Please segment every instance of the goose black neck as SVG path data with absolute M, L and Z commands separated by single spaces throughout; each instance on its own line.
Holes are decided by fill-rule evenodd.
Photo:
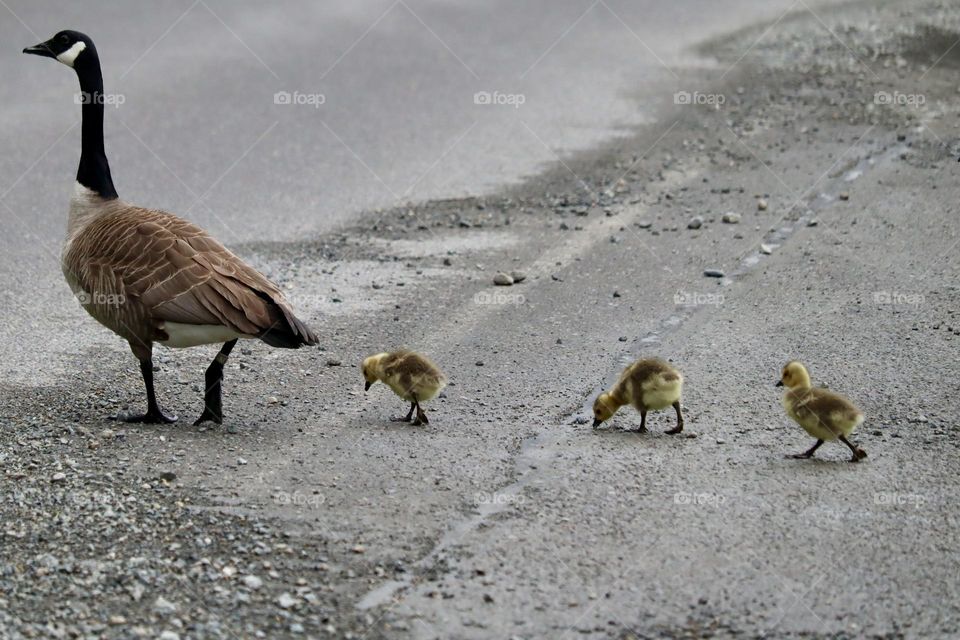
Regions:
M 104 92 L 102 75 L 98 57 L 91 47 L 84 55 L 77 58 L 75 67 L 80 83 L 82 102 L 82 150 L 76 181 L 106 199 L 113 199 L 119 197 L 113 184 L 108 161 L 105 153 L 103 124 L 104 114 Z

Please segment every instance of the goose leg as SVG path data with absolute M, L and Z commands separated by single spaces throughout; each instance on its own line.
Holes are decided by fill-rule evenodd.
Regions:
M 800 459 L 808 459 L 812 457 L 814 453 L 825 441 L 818 439 L 814 445 L 808 450 L 800 454 L 796 454 L 788 455 L 787 458 Z
M 148 408 L 146 414 L 126 416 L 121 419 L 125 422 L 132 423 L 155 424 L 166 424 L 175 422 L 177 420 L 176 416 L 168 416 L 162 411 L 157 402 L 154 386 L 153 369 L 152 358 L 140 360 L 140 369 L 146 389 Z
M 391 418 L 391 421 L 398 422 L 411 422 L 413 414 L 416 406 L 416 402 L 411 402 L 410 411 L 403 417 Z
M 682 432 L 684 425 L 683 417 L 681 412 L 681 408 L 679 400 L 675 402 L 674 401 L 673 406 L 675 409 L 677 417 L 677 426 L 674 428 L 666 431 L 666 433 L 671 435 L 676 434 Z
M 867 453 L 862 449 L 854 445 L 844 436 L 840 434 L 839 439 L 851 449 L 853 456 L 852 454 L 851 462 L 857 462 L 866 457 L 867 457 Z
M 225 343 L 206 371 L 205 376 L 205 386 L 204 409 L 200 416 L 193 424 L 197 426 L 208 420 L 222 425 L 223 416 L 222 411 L 222 391 L 223 369 L 233 348 L 237 342 L 237 338 Z

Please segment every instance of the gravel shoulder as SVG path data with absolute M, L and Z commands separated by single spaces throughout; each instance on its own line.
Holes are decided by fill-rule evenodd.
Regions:
M 161 397 L 182 420 L 164 428 L 130 428 L 107 419 L 142 399 L 132 357 L 76 310 L 63 312 L 78 328 L 78 349 L 47 356 L 62 382 L 0 384 L 0 629 L 4 637 L 695 638 L 701 637 L 894 638 L 948 637 L 960 633 L 957 428 L 960 323 L 956 159 L 960 10 L 941 2 L 856 3 L 828 12 L 799 11 L 775 23 L 703 45 L 704 67 L 680 69 L 676 90 L 691 95 L 691 105 L 664 94 L 659 120 L 602 149 L 568 158 L 498 196 L 428 203 L 368 214 L 357 226 L 296 244 L 253 244 L 234 248 L 287 288 L 295 305 L 324 335 L 319 351 L 280 352 L 249 343 L 229 361 L 225 391 L 226 428 L 190 428 L 210 351 L 163 352 L 158 379 Z M 824 445 L 815 461 L 784 460 L 811 441 L 783 415 L 775 382 L 784 361 L 805 360 L 816 382 L 852 396 L 869 418 L 855 436 L 870 458 L 853 466 L 841 445 Z M 674 361 L 685 375 L 685 434 L 667 437 L 670 412 L 650 415 L 648 435 L 630 433 L 640 418 L 625 409 L 600 430 L 591 430 L 586 407 L 631 358 L 654 353 Z M 452 385 L 428 407 L 432 424 L 420 430 L 388 421 L 405 408 L 381 386 L 364 395 L 358 364 L 363 356 L 398 344 L 425 350 L 444 367 Z M 508 288 L 492 285 L 496 271 L 521 271 L 526 279 Z

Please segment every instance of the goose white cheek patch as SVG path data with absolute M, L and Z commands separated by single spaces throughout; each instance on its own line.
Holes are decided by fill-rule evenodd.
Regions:
M 81 41 L 78 41 L 67 50 L 57 56 L 57 60 L 72 68 L 77 57 L 86 47 L 85 42 Z

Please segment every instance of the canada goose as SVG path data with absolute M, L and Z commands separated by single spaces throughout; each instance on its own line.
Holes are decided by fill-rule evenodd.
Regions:
M 416 426 L 430 423 L 420 403 L 433 399 L 446 385 L 446 377 L 438 367 L 428 358 L 421 354 L 406 350 L 400 350 L 389 353 L 380 353 L 365 358 L 362 364 L 362 370 L 365 381 L 365 392 L 377 381 L 382 381 L 397 395 L 403 399 L 411 402 L 410 412 L 398 421 L 411 421 L 415 409 L 417 414 L 412 424 Z
M 128 341 L 139 363 L 147 394 L 147 413 L 123 418 L 129 422 L 170 423 L 177 419 L 162 412 L 154 392 L 152 352 L 154 342 L 176 348 L 225 343 L 205 373 L 205 406 L 195 425 L 210 420 L 222 424 L 221 389 L 224 365 L 238 338 L 259 338 L 273 347 L 290 348 L 316 344 L 318 338 L 295 314 L 276 286 L 195 225 L 166 212 L 139 208 L 119 199 L 112 180 L 103 140 L 104 97 L 102 75 L 97 51 L 90 37 L 69 29 L 40 44 L 23 49 L 24 53 L 53 58 L 76 71 L 82 93 L 82 151 L 69 213 L 68 232 L 61 259 L 63 272 L 72 291 L 95 319 Z
M 641 413 L 641 423 L 638 432 L 646 432 L 646 415 L 649 410 L 660 410 L 672 405 L 677 414 L 677 426 L 665 432 L 671 435 L 682 432 L 684 424 L 680 404 L 683 380 L 681 373 L 666 362 L 656 358 L 639 359 L 624 370 L 618 381 L 611 390 L 600 394 L 595 401 L 593 406 L 594 420 L 594 429 L 614 415 L 622 405 L 632 404 Z
M 849 447 L 852 452 L 851 462 L 857 462 L 867 456 L 866 452 L 853 444 L 845 437 L 864 421 L 863 413 L 845 397 L 820 388 L 812 388 L 809 375 L 804 365 L 796 361 L 790 361 L 783 367 L 781 380 L 776 383 L 777 387 L 784 386 L 788 389 L 783 395 L 782 402 L 788 416 L 802 427 L 808 433 L 817 439 L 816 443 L 808 450 L 800 454 L 794 454 L 787 457 L 802 459 L 811 458 L 816 450 L 827 440 L 833 441 L 838 439 Z

